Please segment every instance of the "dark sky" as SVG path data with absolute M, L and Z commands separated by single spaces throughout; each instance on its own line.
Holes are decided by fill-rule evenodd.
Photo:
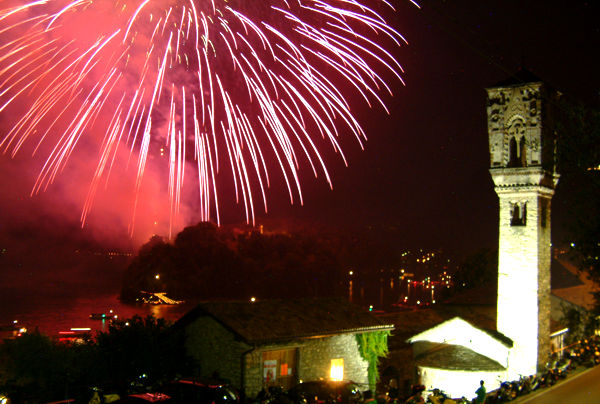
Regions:
M 600 29 L 595 19 L 599 11 L 594 2 L 501 1 L 454 1 L 421 1 L 421 11 L 407 4 L 398 8 L 397 25 L 411 45 L 398 55 L 405 69 L 406 87 L 398 90 L 390 117 L 375 113 L 368 127 L 369 139 L 365 152 L 353 154 L 348 169 L 341 168 L 335 171 L 334 192 L 315 191 L 318 197 L 308 196 L 304 209 L 293 209 L 294 215 L 313 220 L 317 223 L 364 224 L 396 227 L 408 245 L 420 245 L 464 252 L 482 247 L 496 247 L 498 206 L 489 172 L 485 90 L 515 73 L 523 66 L 558 90 L 597 105 L 600 95 L 600 65 L 595 55 L 600 47 Z M 553 202 L 555 241 L 561 241 L 569 196 L 562 194 L 560 184 Z
M 593 102 L 599 101 L 600 65 L 595 56 L 600 48 L 597 18 L 600 10 L 596 2 L 574 1 L 566 2 L 500 0 L 490 1 L 422 1 L 420 10 L 407 1 L 395 1 L 398 10 L 392 23 L 410 42 L 398 51 L 397 58 L 403 66 L 406 86 L 394 85 L 395 98 L 387 100 L 391 112 L 389 116 L 380 110 L 356 111 L 369 139 L 364 152 L 349 138 L 342 142 L 350 163 L 346 169 L 338 158 L 328 160 L 334 188 L 332 192 L 322 179 L 313 180 L 307 171 L 303 179 L 304 205 L 291 207 L 275 181 L 269 197 L 270 213 L 258 215 L 258 223 L 293 222 L 335 231 L 350 231 L 354 228 L 393 229 L 407 245 L 431 247 L 462 251 L 495 246 L 497 238 L 497 201 L 488 171 L 488 153 L 484 89 L 506 78 L 524 66 L 559 90 Z M 120 191 L 128 185 L 120 183 L 98 198 L 88 224 L 82 231 L 78 225 L 83 194 L 71 184 L 81 180 L 75 175 L 59 181 L 43 195 L 29 198 L 32 174 L 40 167 L 29 162 L 30 156 L 19 156 L 13 161 L 7 155 L 0 157 L 0 233 L 4 240 L 16 238 L 25 243 L 58 234 L 61 240 L 86 238 L 109 245 L 130 248 L 146 240 L 153 230 L 151 226 L 141 226 L 133 240 L 127 238 L 127 212 L 115 207 L 125 198 Z M 554 203 L 555 236 L 560 233 L 561 221 L 568 199 L 559 188 Z M 224 222 L 244 220 L 240 213 L 230 214 L 224 208 Z M 194 222 L 196 214 L 188 211 L 188 221 Z M 158 201 L 152 209 L 164 209 Z

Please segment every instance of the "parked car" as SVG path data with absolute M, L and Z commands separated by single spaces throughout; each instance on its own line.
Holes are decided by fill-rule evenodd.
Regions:
M 287 394 L 296 403 L 321 404 L 353 404 L 362 402 L 362 395 L 357 384 L 351 381 L 332 381 L 320 380 L 318 381 L 310 381 L 301 383 L 290 389 Z
M 134 394 L 123 397 L 118 400 L 113 402 L 115 404 L 120 404 L 124 403 L 129 404 L 133 404 L 140 403 L 138 404 L 149 403 L 171 404 L 175 402 L 167 395 L 160 393 L 142 393 L 140 394 Z
M 191 380 L 179 380 L 170 383 L 164 386 L 161 391 L 171 397 L 173 403 L 200 404 L 239 404 L 239 396 L 234 390 L 225 384 L 217 383 L 207 383 Z

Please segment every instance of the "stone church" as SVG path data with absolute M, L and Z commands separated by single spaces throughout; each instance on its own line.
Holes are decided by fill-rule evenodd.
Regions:
M 547 363 L 550 352 L 550 286 L 551 240 L 550 211 L 551 201 L 559 176 L 556 171 L 556 141 L 552 110 L 558 94 L 528 72 L 520 71 L 517 75 L 487 90 L 487 110 L 491 176 L 499 199 L 499 251 L 496 331 L 482 330 L 457 317 L 407 339 L 412 345 L 420 381 L 427 389 L 438 388 L 455 397 L 473 397 L 480 380 L 484 380 L 488 391 L 498 388 L 501 382 L 533 374 Z

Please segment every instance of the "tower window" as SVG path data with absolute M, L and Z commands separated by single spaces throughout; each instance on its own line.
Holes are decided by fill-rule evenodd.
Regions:
M 526 222 L 527 210 L 526 203 L 513 203 L 511 209 L 511 223 L 510 221 L 511 226 L 525 226 Z

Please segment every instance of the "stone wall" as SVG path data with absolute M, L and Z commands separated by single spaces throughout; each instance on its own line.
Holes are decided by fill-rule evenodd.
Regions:
M 195 371 L 196 375 L 202 378 L 210 378 L 216 371 L 221 378 L 229 380 L 232 386 L 238 389 L 242 388 L 242 360 L 244 353 L 252 348 L 248 345 L 235 339 L 234 335 L 211 317 L 200 317 L 186 327 L 186 340 L 185 344 L 187 352 L 194 359 L 196 367 Z
M 328 379 L 331 363 L 331 359 L 338 358 L 344 358 L 344 380 L 351 380 L 361 385 L 361 390 L 368 390 L 368 364 L 360 355 L 356 338 L 354 334 L 344 334 L 335 336 L 323 338 L 307 340 L 303 345 L 299 357 L 299 378 L 304 381 L 323 379 Z
M 293 346 L 286 346 L 273 346 L 261 347 L 261 349 L 256 349 L 247 354 L 244 359 L 245 379 L 245 392 L 248 397 L 255 397 L 260 392 L 264 385 L 263 381 L 262 366 L 262 352 L 266 350 L 279 349 L 289 349 L 294 347 Z
M 266 351 L 294 349 L 298 349 L 297 368 L 297 381 L 306 381 L 330 378 L 331 359 L 344 358 L 344 380 L 351 380 L 360 384 L 363 390 L 368 389 L 368 363 L 360 357 L 355 334 L 343 334 L 329 337 L 305 339 L 282 344 L 273 344 L 253 347 L 236 339 L 234 335 L 211 317 L 200 317 L 186 327 L 186 350 L 196 362 L 196 375 L 202 378 L 210 378 L 216 371 L 221 378 L 229 380 L 232 385 L 244 393 L 246 397 L 255 397 L 264 386 L 263 373 L 262 353 Z
M 340 335 L 322 338 L 315 338 L 282 344 L 275 344 L 262 346 L 245 356 L 245 376 L 246 394 L 250 397 L 254 396 L 263 388 L 262 359 L 262 353 L 271 350 L 298 349 L 298 359 L 297 370 L 298 382 L 330 378 L 331 359 L 344 358 L 344 380 L 350 380 L 360 384 L 362 390 L 368 389 L 368 363 L 362 359 L 358 350 L 358 345 L 354 334 L 343 334 Z

